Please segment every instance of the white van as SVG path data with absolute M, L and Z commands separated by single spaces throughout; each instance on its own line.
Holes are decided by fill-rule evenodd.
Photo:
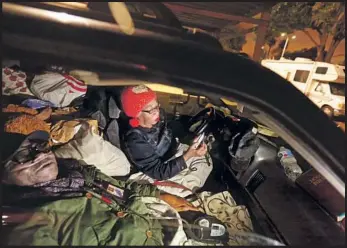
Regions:
M 345 68 L 346 67 L 323 62 L 317 62 L 304 58 L 297 58 L 294 60 L 283 59 L 277 60 L 262 60 L 261 64 L 286 79 L 307 96 L 330 117 L 345 115 Z

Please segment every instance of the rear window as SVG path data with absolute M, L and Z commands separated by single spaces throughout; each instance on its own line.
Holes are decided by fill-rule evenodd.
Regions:
M 310 71 L 302 70 L 297 70 L 294 77 L 294 81 L 304 83 L 306 83 L 309 75 L 310 73 Z
M 336 83 L 330 82 L 329 85 L 330 85 L 331 93 L 334 95 L 341 96 L 345 96 L 345 84 L 340 83 Z

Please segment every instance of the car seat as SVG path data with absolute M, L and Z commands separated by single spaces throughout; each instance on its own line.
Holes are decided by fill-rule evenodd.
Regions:
M 120 144 L 119 127 L 118 120 L 120 116 L 121 111 L 118 106 L 116 99 L 117 97 L 106 87 L 96 87 L 90 86 L 88 89 L 87 95 L 83 103 L 83 111 L 85 115 L 97 120 L 99 125 L 99 128 L 105 139 L 115 146 L 120 148 Z

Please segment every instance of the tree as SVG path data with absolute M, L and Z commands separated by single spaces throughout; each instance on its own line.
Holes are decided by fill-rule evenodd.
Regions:
M 281 38 L 281 34 L 285 33 L 289 34 L 298 29 L 303 29 L 309 25 L 308 19 L 304 17 L 310 15 L 311 8 L 310 3 L 294 2 L 283 2 L 275 5 L 271 10 L 271 17 L 266 36 L 266 42 L 269 46 L 272 44 L 269 50 L 269 57 L 274 58 L 278 57 L 283 43 L 283 39 Z
M 304 58 L 308 58 L 314 61 L 317 56 L 317 47 L 312 47 L 308 49 L 306 48 L 298 51 L 290 52 L 286 52 L 284 55 L 285 58 L 295 60 L 295 58 L 300 57 Z
M 276 40 L 274 45 L 269 49 L 269 57 L 273 59 L 280 59 L 285 45 L 285 40 Z
M 276 50 L 282 41 L 278 38 L 282 32 L 289 34 L 297 30 L 303 31 L 310 39 L 317 48 L 317 53 L 316 60 L 330 62 L 336 48 L 345 37 L 345 14 L 344 10 L 345 6 L 345 2 L 283 2 L 275 5 L 271 11 L 271 19 L 266 37 L 267 37 L 266 42 L 269 46 L 274 39 L 277 41 L 272 45 L 272 49 Z M 307 29 L 311 29 L 318 33 L 319 39 L 318 41 L 314 39 Z M 332 36 L 332 40 L 330 44 L 328 44 L 328 36 Z M 328 49 L 325 54 L 326 47 L 328 47 Z
M 246 34 L 242 32 L 238 29 L 234 27 L 225 26 L 220 32 L 218 36 L 219 36 L 219 40 L 221 43 L 225 51 L 237 52 L 241 51 L 243 46 L 246 42 L 245 36 Z
M 345 37 L 345 2 L 319 2 L 321 3 L 316 3 L 313 7 L 312 24 L 312 28 L 319 33 L 319 37 L 320 41 L 317 57 L 317 61 L 323 61 L 330 62 L 335 51 L 337 47 L 340 43 Z M 328 35 L 332 35 L 332 40 L 325 56 L 324 57 L 324 53 L 327 43 Z
M 272 49 L 273 47 L 276 43 L 276 39 L 273 37 L 271 37 L 268 33 L 265 38 L 266 42 L 267 46 L 268 44 L 268 49 L 266 55 L 266 57 L 269 57 L 270 55 L 270 51 L 274 50 Z

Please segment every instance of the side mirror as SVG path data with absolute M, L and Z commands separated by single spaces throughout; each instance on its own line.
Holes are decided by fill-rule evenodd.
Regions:
M 315 91 L 320 93 L 325 94 L 325 93 L 322 86 L 317 86 L 316 90 Z

